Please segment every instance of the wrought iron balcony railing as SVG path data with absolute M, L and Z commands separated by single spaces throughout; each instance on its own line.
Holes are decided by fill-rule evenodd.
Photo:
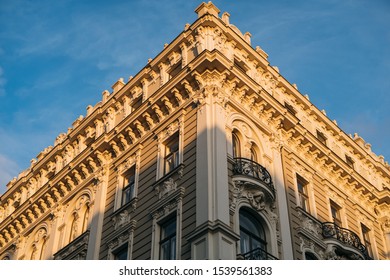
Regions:
M 362 257 L 367 260 L 371 258 L 365 245 L 361 241 L 358 235 L 352 231 L 341 227 L 332 222 L 322 222 L 317 219 L 307 212 L 300 207 L 297 207 L 298 216 L 300 221 L 300 225 L 299 229 L 302 233 L 311 235 L 313 237 L 322 237 L 324 241 L 334 239 L 338 241 L 338 243 L 351 246 L 361 253 Z
M 352 231 L 341 227 L 331 222 L 326 222 L 322 223 L 322 234 L 324 238 L 334 238 L 336 239 L 344 244 L 354 247 L 360 251 L 361 251 L 365 258 L 366 259 L 371 259 L 371 258 L 368 253 L 366 246 L 362 244 L 360 239 L 358 235 Z
M 267 170 L 266 169 L 266 168 L 256 162 L 246 158 L 234 158 L 233 170 L 233 174 L 236 175 L 244 175 L 258 180 L 265 184 L 273 194 L 275 194 L 275 190 L 273 184 L 271 176 Z
M 249 260 L 279 260 L 276 257 L 264 250 L 260 248 L 256 248 L 256 249 L 250 251 L 246 253 L 238 255 L 238 259 Z

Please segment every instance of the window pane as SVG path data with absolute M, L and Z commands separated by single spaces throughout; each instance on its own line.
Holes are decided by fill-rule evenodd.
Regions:
M 240 157 L 240 145 L 239 140 L 236 134 L 234 132 L 232 135 L 233 154 L 234 159 L 235 158 Z
M 250 239 L 249 235 L 245 233 L 245 232 L 241 230 L 240 233 L 240 239 L 241 249 L 241 253 L 249 252 L 250 250 Z
M 122 193 L 121 205 L 124 205 L 134 198 L 135 184 L 135 166 L 133 166 L 126 174 L 124 177 L 124 181 Z
M 170 154 L 166 157 L 165 162 L 165 173 L 169 173 L 171 171 L 179 165 L 178 156 L 178 151 L 175 152 Z
M 122 201 L 122 205 L 124 205 L 128 203 L 134 196 L 134 184 L 131 185 L 126 187 L 123 191 Z
M 179 138 L 178 134 L 176 134 L 170 139 L 165 143 L 165 147 L 164 166 L 164 173 L 167 174 L 179 165 Z
M 169 260 L 170 258 L 170 252 L 169 247 L 170 249 L 170 244 L 169 240 L 161 244 L 161 248 L 160 259 L 165 260 Z
M 362 228 L 363 242 L 366 247 L 368 255 L 371 257 L 373 256 L 372 252 L 372 248 L 370 239 L 369 232 L 370 231 L 367 227 L 362 224 Z
M 309 212 L 309 201 L 307 188 L 307 184 L 306 180 L 301 177 L 302 176 L 297 175 L 297 185 L 298 189 L 299 201 L 301 207 L 304 211 Z
M 176 230 L 176 220 L 173 219 L 168 222 L 164 224 L 163 225 L 161 229 L 161 238 L 163 239 L 170 236 L 171 235 L 175 234 Z
M 257 154 L 254 148 L 253 147 L 250 149 L 251 155 L 251 160 L 257 162 Z
M 339 207 L 332 202 L 331 203 L 331 213 L 333 221 L 336 225 L 341 227 L 342 226 L 340 214 Z
M 240 240 L 241 252 L 242 254 L 247 253 L 258 248 L 262 249 L 265 253 L 267 250 L 267 245 L 265 235 L 265 231 L 261 223 L 252 215 L 244 210 L 245 211 L 240 211 L 240 219 L 239 217 L 240 225 Z
M 162 224 L 160 230 L 161 230 L 160 239 L 160 259 L 167 260 L 176 259 L 176 216 L 168 221 Z
M 114 252 L 114 259 L 117 260 L 127 260 L 128 247 L 127 243 L 125 246 L 123 246 Z
M 317 139 L 322 143 L 325 145 L 326 145 L 327 139 L 323 133 L 319 131 L 317 131 Z
M 170 244 L 171 245 L 170 250 L 170 255 L 171 253 L 170 259 L 172 260 L 176 259 L 176 235 L 172 237 L 170 241 L 171 241 Z

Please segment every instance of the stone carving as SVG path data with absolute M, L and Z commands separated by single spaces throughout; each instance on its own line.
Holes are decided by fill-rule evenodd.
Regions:
M 246 196 L 250 203 L 252 207 L 256 209 L 257 210 L 263 210 L 265 207 L 265 202 L 264 194 L 262 191 L 254 189 L 248 189 L 246 192 Z
M 234 184 L 235 184 L 234 188 L 232 192 L 233 199 L 232 204 L 233 209 L 235 209 L 240 199 L 246 199 L 253 208 L 259 211 L 265 209 L 266 203 L 266 198 L 264 192 L 257 187 L 257 186 L 240 181 L 235 181 Z
M 227 77 L 227 73 L 220 73 L 217 71 L 213 71 L 211 72 L 207 72 L 201 75 L 195 73 L 195 79 L 199 86 L 199 90 L 195 93 L 194 97 L 194 102 L 200 104 L 204 104 L 209 96 L 213 96 L 214 102 L 224 107 L 229 100 L 230 93 L 231 87 L 226 81 Z
M 390 234 L 390 219 L 389 217 L 385 217 L 385 219 L 383 219 L 382 224 L 382 228 L 385 234 Z
M 124 211 L 113 217 L 112 220 L 113 221 L 115 230 L 126 225 L 130 222 L 131 218 L 130 213 L 126 210 L 124 210 Z
M 156 193 L 159 197 L 159 199 L 161 199 L 168 196 L 171 193 L 177 189 L 177 185 L 173 178 L 169 178 L 169 179 L 165 181 L 161 184 L 157 186 L 156 185 L 155 191 L 156 189 Z
M 322 230 L 321 225 L 317 222 L 313 221 L 313 220 L 306 216 L 300 211 L 298 211 L 298 216 L 301 222 L 301 226 L 304 230 L 305 229 L 315 236 L 318 237 L 320 237 Z
M 358 260 L 363 258 L 357 254 L 353 253 L 342 255 L 338 254 L 336 250 L 336 246 L 333 245 L 329 243 L 325 251 L 325 259 L 330 260 Z

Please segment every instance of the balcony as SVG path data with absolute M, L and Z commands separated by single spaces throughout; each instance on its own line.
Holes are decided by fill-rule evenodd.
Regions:
M 356 233 L 350 230 L 341 227 L 332 222 L 321 222 L 300 207 L 297 207 L 298 217 L 300 221 L 300 225 L 298 229 L 298 232 L 313 242 L 314 242 L 325 251 L 327 252 L 324 257 L 326 259 L 363 259 L 367 260 L 371 258 L 368 253 L 366 248 Z
M 278 258 L 277 258 L 266 251 L 260 248 L 257 248 L 255 249 L 243 254 L 238 254 L 237 257 L 238 260 L 278 260 Z
M 326 239 L 332 238 L 336 239 L 342 243 L 353 247 L 359 250 L 363 255 L 365 259 L 371 259 L 365 246 L 361 243 L 360 239 L 357 234 L 350 230 L 340 227 L 337 225 L 331 222 L 326 222 L 322 223 L 322 236 Z
M 261 191 L 265 191 L 271 198 L 273 201 L 275 198 L 275 190 L 270 173 L 268 172 L 266 168 L 256 162 L 246 158 L 234 158 L 233 167 L 233 175 L 236 181 L 240 181 L 261 187 Z

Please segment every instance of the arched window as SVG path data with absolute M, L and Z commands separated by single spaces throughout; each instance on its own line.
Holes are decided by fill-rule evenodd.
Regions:
M 78 215 L 77 213 L 73 213 L 72 218 L 72 220 L 70 230 L 69 239 L 69 243 L 74 240 L 77 234 L 77 229 Z
M 90 210 L 89 205 L 86 205 L 86 208 L 83 219 L 82 232 L 83 233 L 87 230 L 89 215 Z
M 252 252 L 257 249 L 256 258 L 261 259 L 267 259 L 267 246 L 265 230 L 263 226 L 257 218 L 248 211 L 244 209 L 239 211 L 240 234 L 240 238 L 241 254 L 245 254 L 249 252 Z
M 45 228 L 40 228 L 34 235 L 33 244 L 32 242 L 31 248 L 31 252 L 30 259 L 33 260 L 39 260 L 43 259 L 44 255 L 45 248 L 46 244 L 47 236 L 47 232 Z
M 250 154 L 251 158 L 250 159 L 255 162 L 258 162 L 258 158 L 256 150 L 253 144 L 252 145 L 250 149 Z
M 305 252 L 305 260 L 318 260 L 318 258 L 313 253 L 309 252 Z
M 240 157 L 240 142 L 238 136 L 233 131 L 232 135 L 232 139 L 233 153 L 233 158 L 237 158 Z

